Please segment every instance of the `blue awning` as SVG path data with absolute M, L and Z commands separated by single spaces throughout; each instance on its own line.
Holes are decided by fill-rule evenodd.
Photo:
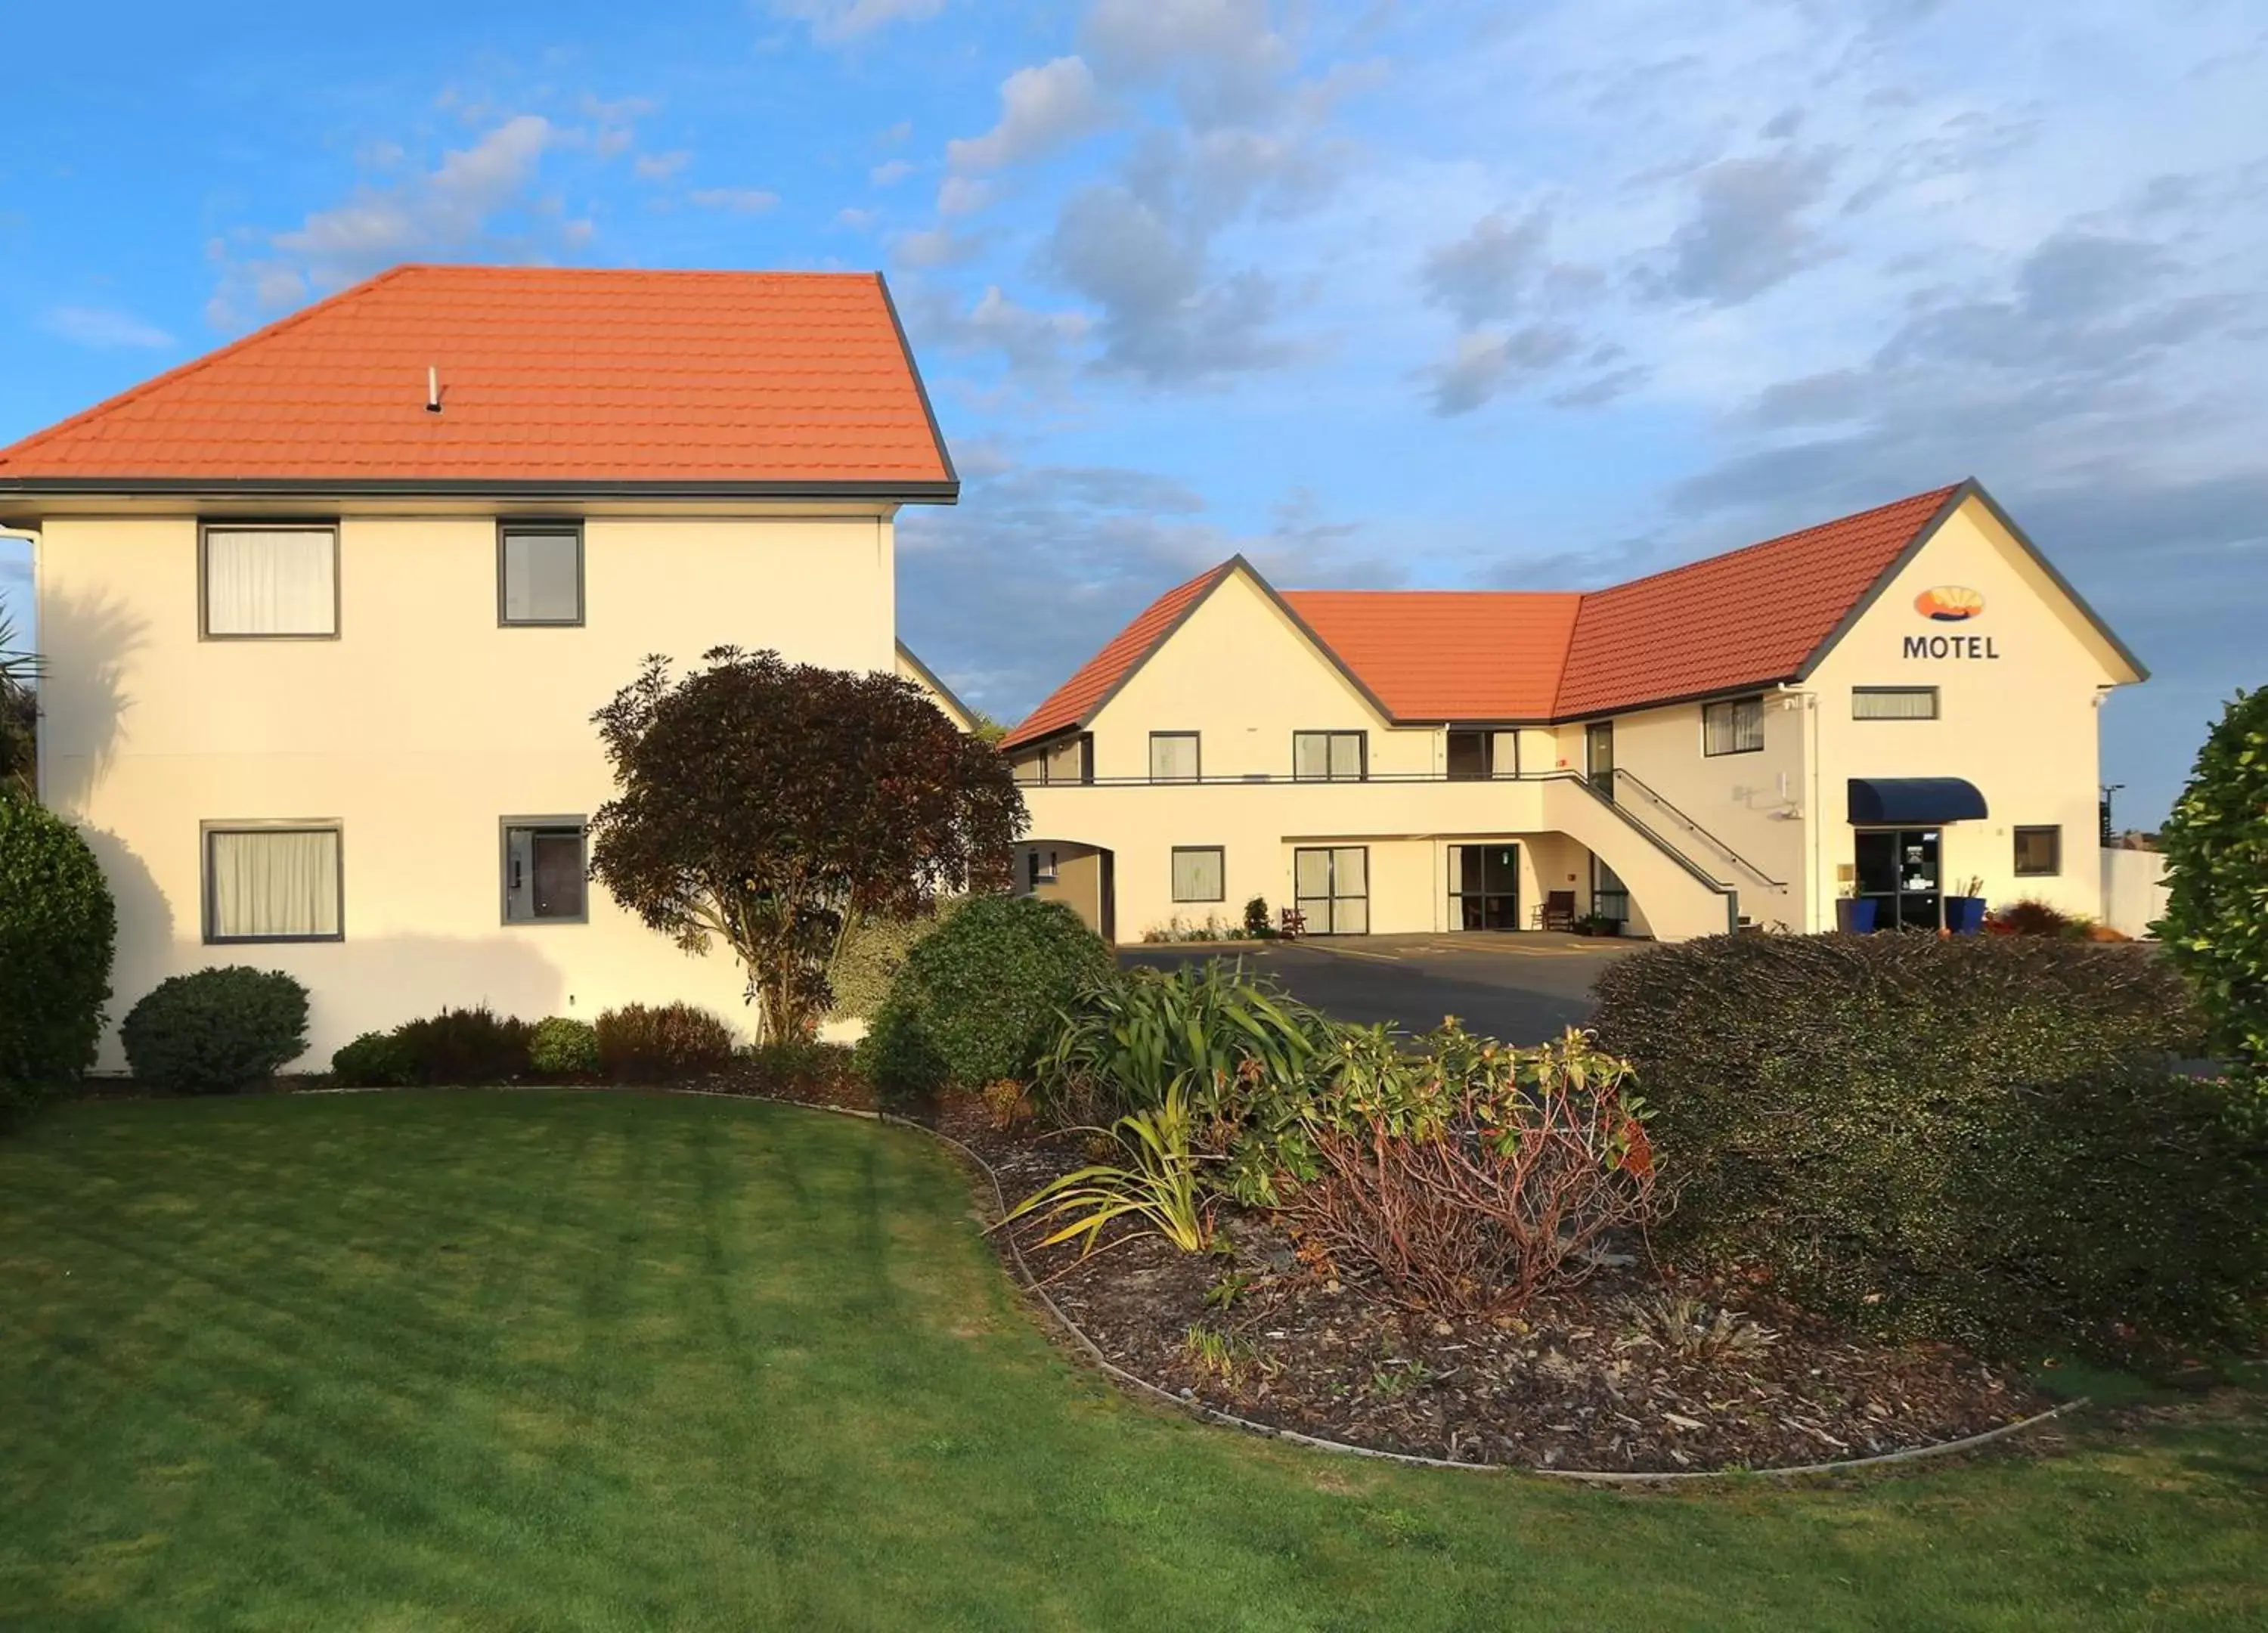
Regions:
M 1848 783 L 1849 821 L 1857 825 L 1933 826 L 1949 822 L 1985 819 L 1989 813 L 1982 793 L 1970 782 L 1956 777 L 1894 778 L 1853 778 Z

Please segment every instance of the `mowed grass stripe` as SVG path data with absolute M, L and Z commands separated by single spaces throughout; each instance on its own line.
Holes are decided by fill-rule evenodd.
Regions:
M 61 1108 L 0 1152 L 0 1626 L 32 1628 L 874 1628 L 2243 1627 L 2268 1622 L 2268 1432 L 2257 1409 L 2137 1437 L 2099 1431 L 2070 1457 L 1955 1468 L 1867 1487 L 1634 1495 L 1369 1467 L 1192 1425 L 1131 1406 L 1064 1359 L 1025 1317 L 977 1233 L 964 1179 L 918 1135 L 784 1107 L 670 1097 L 522 1092 L 88 1105 Z

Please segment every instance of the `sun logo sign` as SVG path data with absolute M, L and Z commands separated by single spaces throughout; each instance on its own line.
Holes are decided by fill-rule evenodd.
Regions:
M 1965 621 L 1983 613 L 1985 600 L 1978 592 L 1961 586 L 1945 585 L 1926 590 L 1916 598 L 1915 609 L 1925 617 L 1936 622 L 1955 622 Z

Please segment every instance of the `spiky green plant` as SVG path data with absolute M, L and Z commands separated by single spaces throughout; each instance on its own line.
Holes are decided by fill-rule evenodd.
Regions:
M 1131 1157 L 1129 1164 L 1096 1164 L 1062 1175 L 1027 1197 L 1004 1217 L 1004 1225 L 1036 1213 L 1050 1225 L 1067 1220 L 1041 1242 L 1043 1247 L 1080 1239 L 1082 1257 L 1094 1251 L 1105 1228 L 1120 1220 L 1134 1225 L 1133 1235 L 1157 1234 L 1185 1252 L 1203 1252 L 1210 1244 L 1211 1228 L 1197 1176 L 1200 1156 L 1192 1147 L 1193 1120 L 1187 1085 L 1176 1081 L 1156 1107 L 1120 1117 L 1111 1130 Z

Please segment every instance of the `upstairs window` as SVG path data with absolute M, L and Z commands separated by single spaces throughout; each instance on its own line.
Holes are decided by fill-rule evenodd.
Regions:
M 213 639 L 335 637 L 338 632 L 338 534 L 335 525 L 214 525 L 204 528 L 200 544 L 202 635 Z
M 1293 733 L 1293 776 L 1298 781 L 1363 781 L 1366 776 L 1366 732 L 1301 732 Z
M 1707 757 L 1761 751 L 1764 747 L 1764 702 L 1760 695 L 1705 704 L 1703 710 L 1703 753 Z
M 498 530 L 499 623 L 505 626 L 577 626 L 584 622 L 582 533 L 579 523 L 505 523 Z
M 1150 736 L 1150 780 L 1153 782 L 1196 782 L 1201 780 L 1200 735 L 1194 732 L 1152 732 Z
M 1852 689 L 1852 717 L 1854 720 L 1933 720 L 1940 717 L 1939 689 L 1934 687 L 1904 688 L 1888 687 L 1862 687 Z
M 1447 733 L 1447 775 L 1450 780 L 1473 780 L 1514 777 L 1519 775 L 1518 732 L 1508 731 L 1449 730 Z
M 1072 784 L 1092 783 L 1092 734 L 1082 734 L 1063 740 L 1014 762 L 1012 769 L 1015 781 L 1029 785 Z

